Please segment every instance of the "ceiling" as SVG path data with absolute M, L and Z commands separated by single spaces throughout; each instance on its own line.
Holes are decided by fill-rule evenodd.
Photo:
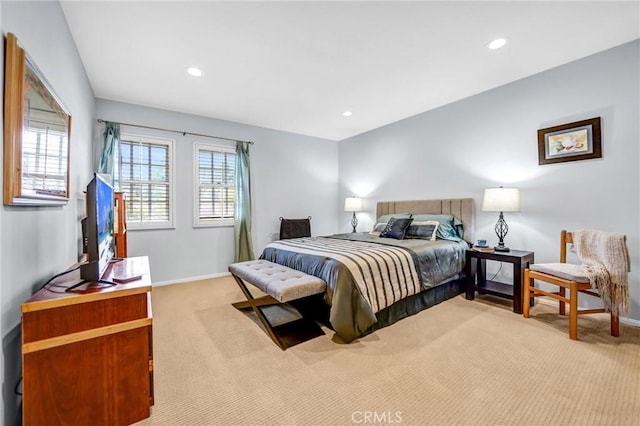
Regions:
M 172 110 L 334 140 L 341 140 L 531 75 L 640 37 L 639 2 L 542 2 L 506 1 L 388 2 L 294 1 L 290 2 L 82 1 L 60 1 L 96 97 Z M 502 49 L 488 50 L 489 41 L 504 36 L 509 42 Z M 185 72 L 190 65 L 202 69 L 203 77 L 195 78 Z M 354 113 L 348 117 L 342 116 L 346 109 Z

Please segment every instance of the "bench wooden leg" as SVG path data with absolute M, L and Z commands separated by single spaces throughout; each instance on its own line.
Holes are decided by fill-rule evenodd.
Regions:
M 262 297 L 258 298 L 253 298 L 253 301 L 251 303 L 249 300 L 236 302 L 231 305 L 238 309 L 243 310 L 252 309 L 253 306 L 261 307 L 262 306 L 270 306 L 282 304 L 279 301 L 268 295 Z
M 257 298 L 253 296 L 242 279 L 232 274 L 247 300 L 234 303 L 231 305 L 240 310 L 245 310 L 252 309 L 260 320 L 266 331 L 275 344 L 283 350 L 296 344 L 325 334 L 315 321 L 304 317 L 290 322 L 279 325 L 274 327 L 262 311 L 261 308 L 283 304 L 273 297 L 268 295 Z
M 242 280 L 236 276 L 232 275 L 239 286 L 243 292 L 248 301 L 238 302 L 242 304 L 246 303 L 251 307 L 265 328 L 265 329 L 273 341 L 283 350 L 287 349 L 286 348 L 283 343 L 274 332 L 272 325 L 263 313 L 259 307 L 263 305 L 256 301 L 261 299 L 255 299 Z M 244 309 L 243 307 L 238 309 Z

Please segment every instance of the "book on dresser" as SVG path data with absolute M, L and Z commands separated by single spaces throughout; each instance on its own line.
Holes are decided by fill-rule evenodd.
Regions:
M 493 247 L 487 246 L 479 246 L 475 245 L 471 248 L 475 251 L 488 253 L 492 253 L 496 251 L 495 250 Z

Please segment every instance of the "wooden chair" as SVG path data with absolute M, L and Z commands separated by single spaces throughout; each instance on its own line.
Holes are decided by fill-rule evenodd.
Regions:
M 578 315 L 608 312 L 604 308 L 578 310 L 578 294 L 581 293 L 600 298 L 599 294 L 592 290 L 590 282 L 584 273 L 582 265 L 571 264 L 567 263 L 567 245 L 573 243 L 573 233 L 562 230 L 560 238 L 560 263 L 533 264 L 524 271 L 524 287 L 523 316 L 529 319 L 531 298 L 547 296 L 559 301 L 559 315 L 565 315 L 567 303 L 569 307 L 569 337 L 573 340 L 578 340 L 577 320 Z M 558 286 L 558 292 L 550 292 L 534 287 L 534 279 Z M 611 313 L 611 335 L 619 338 L 619 317 Z M 569 292 L 569 298 L 565 297 L 567 288 Z

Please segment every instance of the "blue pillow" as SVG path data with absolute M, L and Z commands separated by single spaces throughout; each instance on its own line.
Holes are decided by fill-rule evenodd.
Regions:
M 405 235 L 407 229 L 410 225 L 413 220 L 412 218 L 391 218 L 387 224 L 384 230 L 380 233 L 380 237 L 387 238 L 403 239 Z
M 441 239 L 452 240 L 456 241 L 462 239 L 464 235 L 462 224 L 455 216 L 447 214 L 417 214 L 411 216 L 417 221 L 427 221 L 434 220 L 439 222 L 439 225 L 437 229 L 437 237 Z

